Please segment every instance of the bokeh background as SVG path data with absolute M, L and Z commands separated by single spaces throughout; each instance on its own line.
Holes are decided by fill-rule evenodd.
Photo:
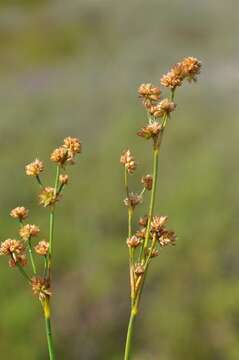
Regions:
M 168 214 L 170 225 L 178 234 L 177 246 L 165 248 L 152 265 L 144 293 L 134 341 L 134 360 L 217 360 L 239 360 L 239 269 L 238 218 L 239 212 L 238 123 L 238 55 L 238 1 L 140 0 L 116 1 L 82 0 L 1 0 L 0 5 L 0 165 L 0 238 L 16 237 L 17 225 L 8 215 L 11 208 L 22 204 L 31 209 L 30 222 L 38 224 L 42 230 L 42 238 L 47 237 L 48 212 L 37 205 L 38 185 L 24 174 L 24 165 L 38 156 L 47 165 L 43 181 L 53 183 L 54 166 L 49 162 L 49 153 L 68 135 L 77 136 L 83 141 L 83 152 L 75 166 L 69 169 L 70 183 L 57 210 L 56 233 L 54 248 L 54 330 L 58 359 L 77 360 L 121 360 L 129 311 L 128 267 L 127 248 L 125 243 L 127 228 L 126 212 L 122 202 L 124 196 L 123 171 L 119 163 L 119 155 L 124 148 L 131 147 L 139 164 L 137 172 L 131 179 L 132 190 L 139 190 L 141 176 L 152 171 L 150 145 L 134 134 L 145 122 L 145 113 L 137 97 L 137 88 L 141 82 L 152 82 L 157 85 L 162 74 L 184 56 L 197 56 L 203 63 L 203 70 L 198 83 L 184 86 L 176 94 L 177 110 L 169 124 L 163 144 L 160 162 L 160 180 L 156 206 L 159 214 Z M 2 359 L 47 360 L 45 335 L 40 306 L 25 285 L 17 271 L 8 268 L 6 258 L 0 258 L 0 346 Z M 136 212 L 137 217 L 146 213 L 145 203 Z

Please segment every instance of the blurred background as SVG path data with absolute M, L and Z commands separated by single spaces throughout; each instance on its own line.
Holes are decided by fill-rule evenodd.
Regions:
M 58 359 L 107 360 L 120 360 L 122 356 L 129 313 L 128 252 L 125 241 L 127 232 L 127 214 L 122 202 L 124 197 L 123 170 L 118 160 L 123 149 L 130 147 L 139 164 L 136 174 L 130 178 L 132 190 L 139 191 L 141 176 L 152 171 L 150 144 L 135 135 L 145 121 L 145 112 L 137 97 L 137 88 L 142 81 L 158 84 L 161 75 L 184 56 L 196 56 L 203 62 L 203 69 L 197 84 L 185 84 L 176 94 L 177 109 L 170 121 L 163 144 L 160 162 L 160 176 L 156 207 L 158 213 L 168 215 L 170 227 L 176 231 L 178 238 L 177 246 L 164 248 L 158 258 L 153 261 L 143 296 L 134 339 L 134 360 L 207 360 L 239 360 L 239 301 L 238 222 L 239 200 L 238 137 L 238 84 L 239 78 L 238 17 L 239 1 L 139 0 L 118 1 L 80 0 L 1 0 L 0 5 L 0 109 L 0 200 L 0 240 L 17 236 L 17 225 L 9 216 L 10 209 L 22 204 L 31 210 L 29 222 L 38 224 L 42 231 L 41 237 L 46 239 L 48 230 L 48 211 L 39 207 L 37 201 L 38 186 L 33 179 L 25 176 L 24 165 L 39 156 L 45 163 L 44 182 L 53 183 L 54 167 L 49 160 L 49 154 L 68 135 L 79 137 L 83 144 L 83 151 L 74 167 L 69 168 L 70 182 L 57 209 L 54 251 L 53 323 Z M 2 256 L 0 264 L 0 346 L 2 359 L 47 359 L 45 334 L 40 305 L 33 297 L 16 270 L 8 268 L 6 258 Z M 137 210 L 135 220 L 146 212 L 147 199 Z

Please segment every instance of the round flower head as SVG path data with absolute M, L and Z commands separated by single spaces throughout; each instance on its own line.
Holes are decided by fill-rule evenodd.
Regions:
M 152 218 L 151 225 L 151 231 L 154 232 L 158 232 L 162 231 L 162 230 L 168 219 L 168 217 L 166 216 L 155 216 Z
M 144 274 L 145 270 L 143 265 L 139 264 L 136 264 L 135 269 L 134 271 L 137 276 L 139 276 L 143 274 Z
M 196 81 L 196 76 L 200 73 L 201 67 L 201 62 L 195 58 L 193 57 L 187 57 L 186 59 L 185 57 L 181 63 L 183 74 L 183 76 L 189 80 L 190 81 Z
M 154 138 L 158 136 L 162 129 L 162 125 L 157 121 L 153 121 L 148 124 L 140 130 L 137 133 L 137 135 L 146 139 Z
M 142 196 L 139 195 L 135 193 L 130 193 L 128 198 L 124 199 L 124 203 L 126 207 L 131 207 L 133 210 L 139 203 L 140 205 L 143 201 Z
M 149 83 L 145 84 L 141 84 L 138 90 L 139 97 L 143 99 L 144 103 L 146 101 L 152 102 L 150 101 L 157 101 L 161 98 L 160 97 L 161 92 L 159 88 Z
M 172 244 L 170 245 L 175 245 L 176 239 L 176 235 L 174 231 L 166 231 L 165 229 L 159 239 L 160 246 L 162 247 Z
M 42 206 L 45 207 L 55 204 L 55 203 L 58 199 L 57 194 L 56 196 L 54 188 L 50 187 L 46 187 L 42 189 L 39 195 L 39 201 Z
M 35 160 L 35 161 L 25 166 L 26 175 L 31 176 L 39 176 L 39 174 L 43 171 L 44 167 L 43 166 L 43 162 L 38 159 Z
M 173 89 L 182 85 L 182 82 L 184 77 L 183 68 L 181 63 L 177 63 L 179 64 L 174 65 L 170 72 L 169 72 L 165 75 L 163 75 L 160 81 L 163 86 Z
M 133 173 L 136 168 L 136 164 L 134 158 L 131 153 L 130 150 L 127 150 L 123 152 L 120 158 L 120 163 L 122 163 L 125 167 L 127 169 L 128 173 Z
M 176 106 L 176 105 L 174 102 L 170 101 L 166 98 L 167 99 L 163 99 L 160 103 L 155 106 L 152 106 L 150 109 L 150 114 L 156 118 L 161 118 L 165 116 L 169 116 L 170 113 L 175 110 Z
M 67 160 L 68 158 L 68 150 L 62 146 L 63 147 L 56 148 L 52 153 L 50 156 L 50 158 L 52 161 L 57 163 L 63 166 Z
M 141 245 L 141 239 L 134 235 L 133 236 L 128 238 L 127 241 L 126 241 L 129 248 L 136 248 Z
M 12 239 L 8 239 L 1 243 L 0 248 L 0 255 L 11 255 L 15 254 L 16 255 L 20 254 L 24 251 L 24 247 L 22 243 L 18 240 Z
M 82 146 L 80 140 L 77 138 L 68 137 L 64 139 L 64 143 L 63 146 L 68 152 L 68 157 L 67 161 L 72 164 L 74 164 L 74 159 L 75 155 L 79 154 L 81 151 Z
M 43 256 L 47 255 L 49 248 L 49 243 L 44 240 L 40 241 L 35 247 L 35 250 L 37 254 Z
M 46 279 L 39 277 L 33 277 L 31 280 L 33 294 L 37 296 L 38 296 L 39 300 L 42 301 L 43 301 L 50 296 L 51 296 L 51 293 L 48 282 Z
M 23 226 L 22 226 L 19 231 L 19 234 L 22 239 L 26 241 L 30 239 L 31 237 L 35 237 L 39 234 L 40 230 L 41 229 L 37 226 L 33 224 L 27 224 Z
M 21 221 L 27 218 L 29 211 L 29 210 L 24 207 L 17 207 L 13 209 L 12 209 L 10 213 L 10 216 L 16 219 L 19 219 Z

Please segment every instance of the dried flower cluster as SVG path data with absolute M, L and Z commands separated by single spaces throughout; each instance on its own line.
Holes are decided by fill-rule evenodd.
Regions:
M 29 215 L 29 210 L 22 206 L 19 206 L 11 210 L 10 216 L 19 222 L 18 238 L 14 239 L 8 239 L 0 243 L 0 255 L 7 256 L 9 260 L 9 266 L 12 268 L 17 268 L 27 281 L 27 283 L 31 286 L 33 294 L 37 296 L 43 307 L 46 324 L 46 330 L 50 359 L 55 359 L 51 332 L 49 331 L 50 327 L 50 298 L 52 294 L 51 287 L 52 257 L 52 243 L 54 235 L 54 218 L 56 203 L 60 200 L 64 187 L 68 184 L 69 176 L 65 172 L 66 165 L 71 165 L 75 163 L 75 158 L 81 151 L 81 143 L 77 138 L 67 137 L 59 148 L 55 149 L 50 156 L 50 160 L 54 162 L 56 166 L 56 175 L 53 186 L 44 186 L 41 177 L 44 167 L 42 160 L 37 159 L 25 166 L 25 171 L 27 176 L 35 177 L 40 188 L 38 196 L 39 202 L 44 208 L 48 207 L 50 212 L 49 217 L 49 239 L 40 241 L 36 244 L 33 243 L 35 239 L 40 233 L 40 227 L 34 224 L 24 223 Z M 40 257 L 43 261 L 43 265 L 39 266 Z M 39 256 L 39 261 L 35 262 L 35 256 Z M 29 262 L 31 269 L 27 266 Z
M 154 214 L 158 174 L 159 151 L 167 123 L 172 113 L 176 108 L 176 104 L 174 100 L 176 88 L 182 85 L 184 80 L 192 81 L 196 81 L 197 76 L 200 72 L 201 64 L 196 58 L 191 57 L 187 57 L 173 66 L 167 74 L 162 76 L 160 83 L 170 90 L 170 96 L 161 99 L 162 93 L 160 88 L 149 83 L 140 85 L 138 92 L 139 97 L 142 101 L 147 113 L 147 123 L 137 133 L 137 135 L 148 140 L 152 138 L 153 168 L 152 175 L 148 174 L 140 178 L 143 189 L 138 193 L 130 191 L 128 175 L 134 173 L 136 169 L 135 160 L 130 150 L 125 151 L 121 156 L 120 161 L 125 169 L 124 176 L 126 195 L 124 203 L 128 211 L 128 236 L 126 241 L 129 252 L 129 263 L 131 298 L 131 313 L 127 335 L 124 360 L 128 360 L 132 334 L 133 319 L 137 314 L 139 307 L 140 300 L 148 268 L 152 259 L 158 256 L 163 248 L 169 245 L 175 245 L 176 241 L 176 235 L 174 231 L 167 229 L 168 216 L 158 216 Z M 138 220 L 139 227 L 134 233 L 132 230 L 132 218 L 135 212 L 136 207 L 143 202 L 147 189 L 149 192 L 149 206 L 148 214 Z

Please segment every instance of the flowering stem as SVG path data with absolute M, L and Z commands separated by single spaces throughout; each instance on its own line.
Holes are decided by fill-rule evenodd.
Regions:
M 16 265 L 20 272 L 27 281 L 31 283 L 31 279 L 30 278 L 23 268 L 22 267 L 17 261 L 16 264 Z
M 34 275 L 36 275 L 36 266 L 35 264 L 33 255 L 32 250 L 31 238 L 29 238 L 28 245 L 29 254 L 31 262 Z
M 130 359 L 131 349 L 132 340 L 133 330 L 135 320 L 137 313 L 133 307 L 132 307 L 129 321 L 127 333 L 126 343 L 125 347 L 124 360 L 128 360 Z
M 50 360 L 54 360 L 56 359 L 53 344 L 52 334 L 51 325 L 50 308 L 50 304 L 49 297 L 42 302 L 44 314 L 45 323 L 47 340 L 48 347 L 49 357 Z

